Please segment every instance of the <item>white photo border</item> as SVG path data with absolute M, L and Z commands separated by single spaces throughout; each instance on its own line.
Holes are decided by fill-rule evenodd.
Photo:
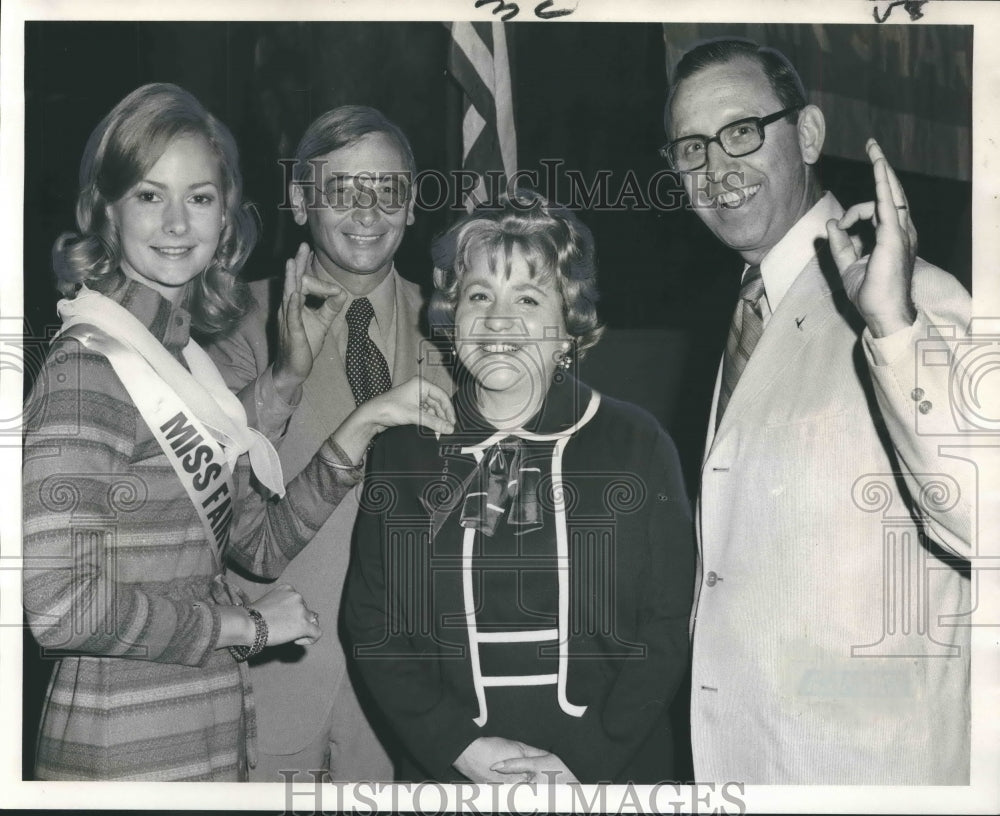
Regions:
M 605 809 L 629 812 L 655 805 L 681 812 L 828 812 L 993 813 L 1000 809 L 1000 544 L 983 540 L 979 548 L 997 559 L 997 568 L 981 570 L 979 600 L 973 623 L 972 785 L 965 787 L 892 787 L 760 786 L 732 787 L 684 786 L 679 796 L 664 788 L 651 800 L 649 787 L 607 787 L 583 786 L 577 793 L 563 788 L 550 792 L 525 786 L 471 786 L 400 787 L 324 786 L 321 800 L 314 799 L 312 782 L 299 784 L 292 804 L 297 812 L 340 809 L 363 813 L 414 808 L 469 812 L 516 809 L 522 811 L 573 810 L 601 800 Z M 0 35 L 0 109 L 0 209 L 6 260 L 0 280 L 0 329 L 20 332 L 23 300 L 24 21 L 30 20 L 393 20 L 491 19 L 490 6 L 476 10 L 475 0 L 368 2 L 347 0 L 238 0 L 153 2 L 6 0 Z M 0 521 L 0 722 L 8 739 L 0 741 L 0 788 L 5 808 L 199 809 L 284 811 L 289 807 L 288 793 L 282 785 L 139 783 L 50 783 L 21 781 L 21 726 L 21 701 L 20 500 L 10 499 Z M 995 266 L 1000 253 L 1000 203 L 994 179 L 1000 162 L 997 109 L 1000 92 L 1000 50 L 992 46 L 1000 24 L 1000 8 L 996 3 L 932 0 L 923 4 L 924 19 L 911 22 L 901 4 L 886 25 L 973 25 L 973 163 L 972 208 L 974 310 L 985 333 L 1000 334 L 1000 279 Z M 576 8 L 569 21 L 868 23 L 874 25 L 873 7 L 887 8 L 893 0 L 797 0 L 731 0 L 571 0 L 556 5 Z M 1000 530 L 999 441 L 983 446 L 980 529 Z M 18 372 L 4 372 L 0 381 L 0 416 L 19 416 L 22 386 Z M 20 448 L 0 448 L 0 470 L 8 496 L 20 495 Z M 528 20 L 536 3 L 521 1 L 521 18 Z

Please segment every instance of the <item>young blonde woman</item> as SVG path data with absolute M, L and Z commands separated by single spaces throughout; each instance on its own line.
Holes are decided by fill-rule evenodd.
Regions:
M 307 468 L 285 488 L 272 443 L 249 425 L 245 411 L 191 335 L 207 338 L 234 325 L 248 304 L 237 275 L 256 239 L 255 222 L 243 201 L 237 150 L 231 133 L 190 94 L 174 85 L 152 83 L 129 94 L 96 126 L 83 155 L 77 213 L 78 233 L 61 236 L 53 251 L 63 327 L 39 373 L 26 407 L 23 485 L 26 616 L 36 640 L 56 663 L 43 711 L 35 774 L 40 779 L 244 780 L 254 759 L 255 717 L 245 660 L 269 644 L 312 642 L 322 635 L 321 623 L 294 588 L 281 584 L 254 601 L 228 587 L 223 573 L 228 558 L 261 575 L 277 576 L 361 475 L 359 464 L 374 433 L 389 425 L 418 419 L 440 430 L 452 429 L 446 394 L 412 381 L 361 407 L 325 442 Z M 344 303 L 341 291 L 307 276 L 308 256 L 302 251 L 288 263 L 281 321 L 282 356 L 273 376 L 292 386 L 309 374 L 313 338 Z M 315 313 L 302 307 L 309 293 L 327 298 Z

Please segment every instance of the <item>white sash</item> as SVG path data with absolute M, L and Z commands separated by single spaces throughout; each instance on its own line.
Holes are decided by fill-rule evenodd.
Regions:
M 281 466 L 274 448 L 262 434 L 247 426 L 246 414 L 238 398 L 229 391 L 213 362 L 193 340 L 182 351 L 191 371 L 186 370 L 129 311 L 104 296 L 83 286 L 75 299 L 59 301 L 58 309 L 63 321 L 62 329 L 107 358 L 183 484 L 210 538 L 222 554 L 227 543 L 235 495 L 231 472 L 240 454 L 249 452 L 251 465 L 259 481 L 274 494 L 284 495 Z

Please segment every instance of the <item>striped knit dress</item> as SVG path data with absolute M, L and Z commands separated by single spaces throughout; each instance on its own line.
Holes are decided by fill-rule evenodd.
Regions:
M 217 648 L 220 626 L 219 603 L 230 603 L 220 555 L 211 543 L 186 492 L 107 360 L 68 337 L 54 342 L 26 405 L 23 478 L 24 602 L 27 620 L 46 657 L 58 659 L 48 690 L 39 736 L 35 776 L 51 780 L 246 780 L 248 733 L 254 729 L 249 687 L 227 648 Z M 327 465 L 328 460 L 344 461 L 326 444 L 289 487 L 285 500 L 266 502 L 250 488 L 245 456 L 233 475 L 238 499 L 228 557 L 255 573 L 274 578 L 312 536 L 358 477 Z M 190 316 L 144 285 L 117 276 L 103 292 L 133 313 L 178 358 L 189 337 Z

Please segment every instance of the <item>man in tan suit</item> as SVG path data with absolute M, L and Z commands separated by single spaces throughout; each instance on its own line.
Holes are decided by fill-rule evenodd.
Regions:
M 293 477 L 359 402 L 419 374 L 447 387 L 447 374 L 422 362 L 424 340 L 418 325 L 423 302 L 418 287 L 399 276 L 392 260 L 415 211 L 411 185 L 415 172 L 413 154 L 405 135 L 376 109 L 346 105 L 323 114 L 309 126 L 298 147 L 289 194 L 296 223 L 308 227 L 312 248 L 309 272 L 318 279 L 335 283 L 347 294 L 301 387 L 288 390 L 280 373 L 289 366 L 274 366 L 267 330 L 279 302 L 272 280 L 253 284 L 257 307 L 234 334 L 215 344 L 212 354 L 230 385 L 264 422 L 280 421 L 293 411 L 279 452 L 286 479 Z M 258 761 L 250 776 L 253 781 L 284 782 L 283 770 L 299 772 L 298 780 L 312 780 L 311 772 L 328 770 L 333 780 L 392 780 L 393 768 L 353 687 L 337 632 L 338 612 L 358 502 L 357 490 L 346 498 L 304 551 L 290 565 L 280 578 L 301 592 L 324 626 L 325 635 L 312 646 L 269 650 L 270 657 L 251 666 L 258 732 Z M 264 591 L 263 585 L 249 579 L 238 582 L 252 598 Z
M 695 775 L 699 782 L 740 781 L 755 784 L 969 784 L 969 588 L 968 557 L 973 553 L 974 464 L 960 454 L 949 404 L 948 375 L 970 318 L 970 296 L 952 276 L 916 258 L 916 237 L 904 192 L 874 140 L 867 145 L 875 177 L 876 201 L 844 210 L 815 175 L 827 124 L 820 109 L 808 104 L 796 71 L 780 53 L 737 39 L 699 44 L 680 61 L 667 104 L 665 155 L 682 177 L 700 218 L 725 245 L 739 252 L 747 265 L 711 412 L 698 509 L 700 572 L 693 618 L 692 741 Z M 863 259 L 845 230 L 863 218 L 876 221 L 876 248 Z

